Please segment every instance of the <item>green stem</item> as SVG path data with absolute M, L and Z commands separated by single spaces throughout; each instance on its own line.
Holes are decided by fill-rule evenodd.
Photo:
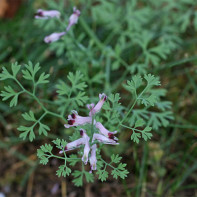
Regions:
M 32 93 L 24 88 L 22 84 L 15 78 L 14 79 L 21 88 L 23 90 L 20 92 L 24 92 L 31 96 L 33 99 L 37 101 L 37 102 L 45 112 L 44 114 L 47 115 L 45 114 L 50 114 L 50 115 L 63 119 L 66 123 L 66 120 L 63 116 L 63 115 L 58 114 L 54 112 L 50 111 L 47 109 L 45 107 L 41 102 L 39 98 L 33 93 Z
M 144 89 L 135 100 L 133 104 L 127 113 L 124 117 L 120 122 L 118 126 L 118 128 L 121 124 L 122 126 L 122 124 L 126 119 L 133 109 L 135 105 L 136 104 L 138 99 L 140 99 L 140 98 L 144 93 L 148 87 L 149 86 L 147 83 L 147 85 Z

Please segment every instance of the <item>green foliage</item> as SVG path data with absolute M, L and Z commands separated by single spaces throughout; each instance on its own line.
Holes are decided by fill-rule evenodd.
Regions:
M 97 162 L 97 169 L 98 169 L 96 174 L 100 175 L 99 176 L 98 179 L 102 181 L 102 182 L 107 180 L 109 173 L 107 171 L 107 166 L 111 168 L 112 168 L 111 174 L 116 180 L 119 177 L 123 179 L 125 179 L 126 178 L 128 173 L 129 173 L 125 168 L 127 164 L 123 163 L 122 163 L 119 161 L 123 158 L 118 155 L 113 154 L 111 157 L 111 162 L 109 163 L 106 162 L 102 159 Z M 112 165 L 113 163 L 117 165 L 116 166 Z
M 111 123 L 110 124 L 111 126 L 115 125 L 119 122 L 120 118 L 120 114 L 122 110 L 122 107 L 120 101 L 121 97 L 120 99 L 120 94 L 116 93 L 117 94 L 110 94 L 108 98 L 108 101 L 104 103 L 103 109 L 105 110 L 103 116 L 108 120 L 106 121 Z
M 68 167 L 64 165 L 60 165 L 58 170 L 57 171 L 57 175 L 58 177 L 62 176 L 65 177 L 70 175 L 71 171 L 72 170 Z
M 143 138 L 146 142 L 149 139 L 151 139 L 152 135 L 153 134 L 149 132 L 153 129 L 151 127 L 147 126 L 142 130 L 137 129 L 137 127 L 143 127 L 145 123 L 143 120 L 144 119 L 138 119 L 135 123 L 134 128 L 130 128 L 132 129 L 131 141 L 132 140 L 137 143 L 139 143 L 139 138 Z
M 58 108 L 58 112 L 59 110 L 61 114 L 64 114 L 66 108 L 72 109 L 76 109 L 78 106 L 82 106 L 87 102 L 88 98 L 85 94 L 85 89 L 87 86 L 85 82 L 81 82 L 83 78 L 83 73 L 82 75 L 80 71 L 78 71 L 74 74 L 70 72 L 67 77 L 71 85 L 69 85 L 66 83 L 62 81 L 59 82 L 57 86 L 57 92 L 59 95 L 57 100 L 56 101 L 57 104 L 61 106 Z
M 73 180 L 73 184 L 74 182 L 75 186 L 82 186 L 83 184 L 83 177 L 85 176 L 87 182 L 92 182 L 94 181 L 94 177 L 93 174 L 90 173 L 86 171 L 81 171 L 75 170 L 73 173 L 74 178 Z

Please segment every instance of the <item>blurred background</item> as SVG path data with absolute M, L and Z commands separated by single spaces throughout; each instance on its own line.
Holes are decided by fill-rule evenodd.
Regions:
M 104 197 L 129 196 L 144 197 L 167 196 L 192 197 L 197 196 L 197 89 L 197 13 L 197 0 L 191 0 L 111 0 L 107 1 L 101 0 L 78 0 L 72 1 L 60 0 L 0 0 L 0 67 L 9 67 L 11 63 L 16 61 L 23 64 L 30 60 L 34 63 L 40 62 L 42 70 L 51 74 L 51 87 L 43 89 L 43 94 L 55 99 L 55 89 L 52 85 L 59 79 L 64 79 L 69 71 L 80 69 L 87 73 L 90 78 L 94 76 L 89 84 L 88 94 L 92 95 L 103 90 L 102 75 L 106 70 L 105 64 L 111 64 L 111 81 L 115 82 L 124 74 L 123 83 L 134 74 L 151 73 L 160 77 L 162 86 L 165 90 L 164 99 L 172 102 L 172 109 L 174 120 L 155 123 L 153 131 L 153 138 L 146 143 L 142 141 L 138 144 L 131 142 L 129 131 L 122 133 L 119 139 L 125 144 L 117 148 L 127 165 L 130 173 L 125 180 L 115 180 L 110 177 L 106 183 L 97 180 L 93 183 L 86 183 L 81 187 L 75 187 L 72 182 L 72 177 L 64 178 L 57 178 L 56 173 L 59 160 L 53 159 L 45 166 L 39 164 L 36 154 L 36 149 L 45 142 L 49 142 L 54 138 L 64 136 L 62 122 L 53 119 L 49 124 L 52 132 L 48 137 L 39 136 L 34 142 L 24 141 L 18 138 L 19 134 L 17 128 L 22 123 L 21 113 L 29 110 L 31 103 L 27 97 L 23 97 L 17 107 L 10 108 L 8 102 L 0 102 L 0 197 L 21 197 L 66 196 L 70 197 L 83 196 L 100 196 Z M 53 9 L 60 10 L 66 22 L 72 12 L 73 5 L 82 11 L 79 22 L 71 33 L 71 37 L 66 37 L 64 41 L 48 45 L 43 42 L 44 37 L 54 31 L 61 31 L 64 27 L 59 27 L 55 21 L 38 21 L 34 19 L 34 13 L 40 8 L 48 10 Z M 112 91 L 121 93 L 124 97 L 122 101 L 123 106 L 127 104 L 128 95 L 120 85 Z M 147 43 L 149 49 L 157 48 L 156 52 L 149 50 L 149 55 L 142 50 L 142 43 Z M 1 91 L 4 85 L 15 85 L 8 81 L 0 81 Z M 124 62 L 114 60 L 114 53 L 121 58 Z M 106 46 L 104 56 L 100 51 Z M 102 156 L 107 159 L 108 153 Z M 126 73 L 123 71 L 128 64 Z

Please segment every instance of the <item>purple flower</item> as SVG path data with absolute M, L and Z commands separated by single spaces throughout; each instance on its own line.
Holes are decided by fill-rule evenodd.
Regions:
M 90 149 L 89 141 L 89 137 L 86 137 L 85 140 L 84 154 L 83 155 L 82 160 L 84 163 L 86 165 L 88 161 L 88 157 Z
M 80 15 L 80 11 L 78 10 L 74 7 L 73 9 L 73 13 L 69 18 L 69 23 L 66 29 L 66 31 L 70 31 L 68 30 L 72 27 L 71 26 L 75 25 L 78 21 L 78 19 Z
M 71 115 L 68 116 L 68 124 L 63 125 L 67 128 L 71 128 L 69 127 L 83 125 L 88 123 L 91 124 L 92 122 L 92 117 L 83 117 L 78 115 L 77 111 L 73 110 Z
M 87 132 L 83 129 L 80 129 L 80 134 L 82 137 L 78 139 L 67 144 L 64 149 L 65 151 L 69 151 L 80 147 L 82 145 L 87 143 L 87 140 L 89 144 L 89 139 L 90 139 L 86 133 Z M 58 152 L 61 153 L 63 153 L 63 151 Z
M 89 117 L 90 116 L 94 115 L 94 114 L 99 112 L 101 109 L 103 105 L 107 98 L 107 96 L 103 93 L 101 94 L 99 94 L 99 98 L 100 98 L 99 102 L 94 106 L 94 104 L 87 105 L 88 109 L 90 109 Z
M 61 32 L 59 33 L 53 33 L 45 37 L 44 40 L 45 43 L 50 43 L 54 42 L 58 40 L 64 35 L 67 33 L 65 32 Z
M 111 132 L 106 129 L 100 122 L 97 122 L 96 124 L 96 128 L 98 128 L 100 133 L 104 135 L 110 139 L 117 140 L 119 139 L 117 138 L 113 135 L 117 133 L 117 131 Z
M 35 15 L 35 18 L 38 19 L 44 19 L 55 18 L 53 17 L 59 18 L 60 16 L 60 12 L 56 10 L 51 10 L 47 11 L 40 9 L 38 9 Z
M 91 151 L 91 155 L 89 159 L 91 168 L 91 170 L 96 170 L 97 169 L 96 166 L 97 161 L 96 156 L 96 152 L 97 146 L 95 143 L 94 145 L 92 145 L 91 149 L 92 149 Z
M 116 142 L 118 141 L 111 139 L 109 139 L 109 138 L 105 136 L 100 134 L 94 133 L 92 141 L 93 142 L 96 140 L 104 144 L 118 145 L 119 143 Z

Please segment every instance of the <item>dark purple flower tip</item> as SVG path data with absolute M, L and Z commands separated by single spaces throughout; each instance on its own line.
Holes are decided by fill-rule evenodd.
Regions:
M 41 11 L 37 11 L 39 12 L 35 13 L 35 16 L 43 17 L 43 12 Z
M 76 114 L 72 113 L 71 116 L 74 120 L 76 118 Z
M 108 135 L 109 139 L 113 139 L 114 141 L 114 134 L 110 133 L 108 133 Z
M 76 120 L 68 120 L 68 124 L 71 125 L 73 125 L 75 121 Z
M 104 96 L 103 100 L 106 101 L 107 100 L 107 96 Z
M 64 149 L 66 152 L 68 149 L 66 145 Z
M 83 136 L 84 132 L 81 128 L 80 131 L 80 135 Z

